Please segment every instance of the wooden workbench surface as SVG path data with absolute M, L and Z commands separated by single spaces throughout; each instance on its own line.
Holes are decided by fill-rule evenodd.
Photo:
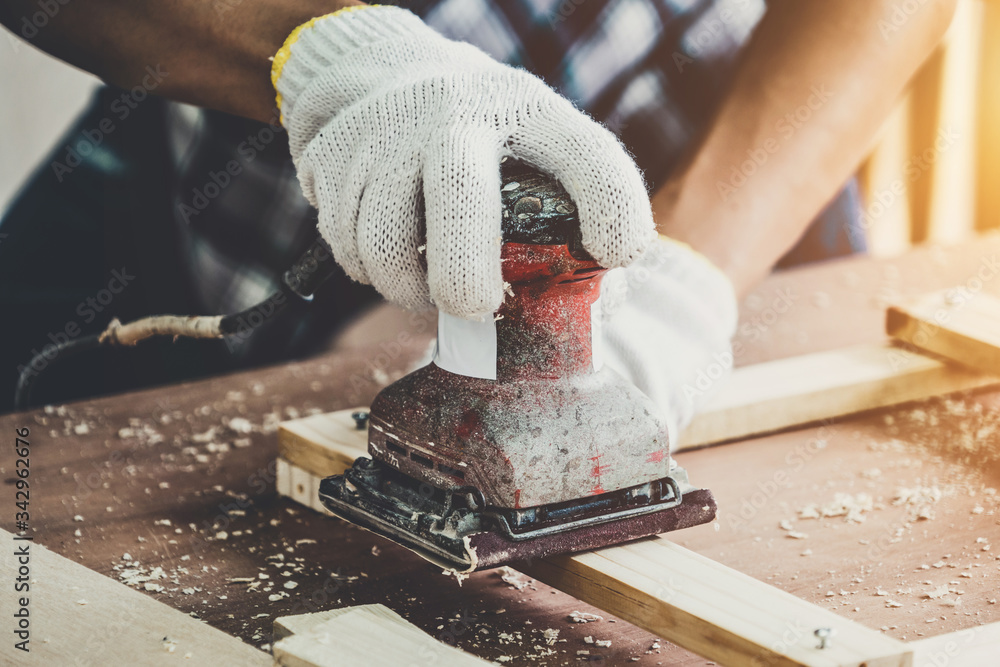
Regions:
M 31 429 L 31 521 L 36 539 L 62 555 L 137 588 L 257 646 L 268 645 L 275 616 L 381 601 L 436 637 L 487 658 L 514 664 L 575 664 L 584 650 L 605 664 L 700 665 L 705 661 L 663 642 L 653 652 L 654 636 L 527 578 L 480 572 L 459 585 L 412 554 L 338 520 L 323 517 L 276 497 L 273 485 L 278 420 L 363 404 L 421 353 L 431 327 L 423 319 L 402 318 L 412 334 L 401 339 L 384 324 L 345 337 L 339 350 L 312 361 L 0 417 L 5 434 L 25 425 Z M 960 403 L 914 406 L 678 456 L 695 482 L 714 490 L 721 509 L 719 522 L 673 535 L 680 544 L 891 635 L 911 639 L 1000 620 L 1000 491 L 1000 441 L 1000 416 L 986 396 Z M 882 339 L 884 305 L 896 298 L 959 284 L 1000 296 L 1000 238 L 995 236 L 948 249 L 923 249 L 893 261 L 851 259 L 774 275 L 744 301 L 737 360 L 740 365 Z M 567 620 L 573 611 L 597 613 L 605 619 L 583 624 Z M 57 636 L 60 629 L 35 626 L 33 640 Z M 13 496 L 11 455 L 0 469 Z M 559 642 L 546 646 L 544 630 L 559 629 Z M 612 642 L 609 648 L 586 643 L 587 636 Z M 801 518 L 803 511 L 831 514 L 822 518 Z

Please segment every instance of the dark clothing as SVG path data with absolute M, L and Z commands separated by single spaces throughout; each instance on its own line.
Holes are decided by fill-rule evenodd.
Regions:
M 0 304 L 11 317 L 1 354 L 0 412 L 10 408 L 18 368 L 49 343 L 102 330 L 113 315 L 124 321 L 151 314 L 215 314 L 242 311 L 273 293 L 283 272 L 316 237 L 316 214 L 300 194 L 284 132 L 276 122 L 271 126 L 152 97 L 122 103 L 123 90 L 105 88 L 15 201 L 0 224 L 0 286 Z M 474 43 L 498 59 L 532 71 L 618 134 L 635 157 L 652 191 L 662 184 L 708 122 L 737 64 L 741 50 L 766 7 L 758 0 L 420 0 L 396 3 L 414 10 L 445 36 Z M 371 288 L 355 284 L 339 271 L 310 304 L 298 303 L 244 337 L 219 341 L 149 341 L 129 350 L 99 350 L 53 364 L 35 387 L 34 403 L 174 381 L 316 353 L 337 327 L 379 298 Z M 861 251 L 857 187 L 853 181 L 826 209 L 782 266 Z

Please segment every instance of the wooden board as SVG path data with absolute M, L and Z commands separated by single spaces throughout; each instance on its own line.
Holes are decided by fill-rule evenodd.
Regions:
M 203 665 L 245 667 L 272 665 L 269 655 L 231 636 L 111 579 L 60 556 L 33 542 L 15 541 L 10 533 L 0 530 L 3 543 L 3 571 L 13 577 L 18 565 L 14 553 L 16 547 L 30 543 L 31 588 L 29 592 L 30 632 L 29 654 L 15 649 L 11 639 L 4 641 L 0 653 L 0 662 L 7 664 L 68 665 Z M 12 604 L 6 607 L 12 615 L 15 592 L 4 593 Z
M 919 349 L 949 358 L 981 372 L 1000 374 L 1000 299 L 988 294 L 974 294 L 967 290 L 950 289 L 934 292 L 890 308 L 887 313 L 886 328 L 888 334 Z
M 914 667 L 983 667 L 1000 664 L 1000 623 L 993 623 L 910 642 L 909 644 L 914 650 Z
M 364 451 L 359 453 L 355 444 L 358 437 L 367 438 L 367 430 L 357 429 L 355 420 L 350 417 L 350 411 L 338 411 L 282 422 L 278 434 L 279 456 L 300 468 L 325 476 L 338 473 L 351 466 L 357 457 L 365 455 Z M 291 492 L 283 495 L 292 496 Z
M 1000 384 L 1000 378 L 974 372 L 950 363 L 884 343 L 862 345 L 756 364 L 735 369 L 729 381 L 697 416 L 683 433 L 675 452 L 718 442 L 734 440 L 941 395 Z
M 284 667 L 370 667 L 374 665 L 412 665 L 414 660 L 437 667 L 482 667 L 493 664 L 436 640 L 412 625 L 383 605 L 373 604 L 278 619 L 275 623 L 275 636 L 283 636 L 274 646 L 274 665 Z
M 884 343 L 860 345 L 838 350 L 805 355 L 737 368 L 725 386 L 686 429 L 674 451 L 681 451 L 714 443 L 734 440 L 954 392 L 1000 385 L 1000 378 L 970 371 L 953 364 Z M 299 467 L 325 476 L 350 466 L 360 453 L 353 447 L 337 443 L 353 442 L 359 433 L 349 413 L 336 412 L 284 422 L 279 432 L 279 456 Z M 285 492 L 287 496 L 295 498 L 294 492 Z
M 277 641 L 296 634 L 302 634 L 307 632 L 317 625 L 340 616 L 353 610 L 364 609 L 369 614 L 377 619 L 379 624 L 387 628 L 391 623 L 413 627 L 408 621 L 386 606 L 379 604 L 372 604 L 332 609 L 319 612 L 280 617 L 274 620 L 273 639 Z
M 276 420 L 369 404 L 376 390 L 405 371 L 426 346 L 396 355 L 400 331 L 415 334 L 409 314 L 402 314 L 400 327 L 379 326 L 352 347 L 294 363 L 0 416 L 3 430 L 31 426 L 37 450 L 32 458 L 32 518 L 38 540 L 56 552 L 108 577 L 126 551 L 148 568 L 161 565 L 183 587 L 200 588 L 196 594 L 162 592 L 151 597 L 258 647 L 270 645 L 273 618 L 337 606 L 384 603 L 429 634 L 488 659 L 509 658 L 509 665 L 574 664 L 578 648 L 611 665 L 640 664 L 703 667 L 707 661 L 668 643 L 646 655 L 654 635 L 537 582 L 519 591 L 491 571 L 472 576 L 460 586 L 406 550 L 275 495 Z M 670 535 L 685 547 L 801 597 L 903 640 L 961 630 L 977 622 L 1000 622 L 1000 604 L 990 604 L 1000 586 L 1000 570 L 988 567 L 976 537 L 989 537 L 997 554 L 1000 504 L 983 502 L 982 486 L 1000 488 L 1000 470 L 938 458 L 939 448 L 994 418 L 1000 394 L 961 402 L 986 406 L 982 416 L 948 417 L 937 401 L 758 438 L 742 446 L 703 448 L 678 455 L 698 485 L 712 489 L 725 512 L 717 532 L 710 525 Z M 775 273 L 742 303 L 737 366 L 884 340 L 885 307 L 903 298 L 966 282 L 1000 249 L 999 233 L 953 248 L 921 248 L 890 260 L 856 257 Z M 832 499 L 832 480 L 886 502 L 862 524 L 843 525 L 843 517 L 795 525 L 810 535 L 806 541 L 790 540 L 777 525 L 808 503 Z M 941 609 L 936 623 L 925 623 L 922 607 L 937 606 L 936 600 L 920 600 L 923 579 L 943 584 L 955 575 L 947 566 L 928 577 L 918 568 L 949 553 L 961 567 L 981 562 L 980 577 L 964 581 L 961 607 Z M 906 522 L 910 509 L 890 503 L 897 488 L 910 488 L 935 478 L 960 491 L 936 505 L 937 519 L 915 523 L 898 544 L 880 541 Z M 270 601 L 266 583 L 255 589 L 229 581 L 276 571 L 272 555 L 279 551 L 299 560 L 298 587 L 282 600 Z M 896 598 L 904 608 L 888 609 L 877 588 L 913 587 L 913 593 Z M 760 482 L 777 474 L 789 474 L 786 483 L 759 505 Z M 791 291 L 794 306 L 775 320 L 769 306 L 777 293 Z M 573 610 L 604 614 L 601 623 L 573 623 L 567 619 Z M 254 426 L 250 433 L 229 431 L 227 423 L 242 416 Z M 940 427 L 915 424 L 919 411 L 943 417 Z M 549 647 L 540 637 L 542 628 L 560 629 L 559 642 Z M 859 538 L 883 545 L 873 561 L 869 545 L 859 554 Z M 583 640 L 588 634 L 614 643 L 598 649 Z M 1000 280 L 991 280 L 982 289 L 1000 297 Z M 218 431 L 214 442 L 191 439 L 214 428 Z M 788 461 L 806 447 L 802 468 Z M 883 474 L 875 481 L 862 475 L 876 466 Z M 143 439 L 121 436 L 121 430 L 142 431 Z M 524 640 L 502 641 L 497 636 L 520 633 Z M 752 516 L 738 510 L 753 501 Z M 228 540 L 214 538 L 220 529 L 229 532 Z
M 863 665 L 870 667 L 910 665 L 909 651 L 904 644 L 688 550 L 660 537 L 586 553 L 545 559 L 531 563 L 524 571 L 544 582 L 723 665 L 790 665 L 831 666 Z M 833 631 L 834 637 L 823 650 L 814 632 L 822 628 Z
M 539 580 L 710 659 L 730 665 L 866 666 L 909 666 L 911 655 L 905 644 L 698 555 L 659 537 L 582 554 L 535 561 L 523 570 Z M 366 451 L 366 432 L 343 426 L 351 423 L 350 410 L 307 418 L 314 447 L 329 448 L 338 455 L 349 454 L 352 460 Z M 833 628 L 840 640 L 821 650 L 813 632 L 820 628 Z M 321 476 L 285 461 L 278 469 L 291 476 L 313 475 L 315 487 Z M 322 475 L 339 473 L 328 464 L 333 456 L 306 459 L 326 461 Z M 326 437 L 319 416 L 335 424 Z M 296 429 L 295 422 L 285 422 L 279 430 Z

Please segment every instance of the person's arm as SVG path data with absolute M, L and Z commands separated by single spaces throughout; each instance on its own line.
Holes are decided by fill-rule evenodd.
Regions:
M 87 0 L 82 2 L 50 3 L 59 10 L 44 22 L 32 19 L 40 10 L 36 0 L 0 0 L 0 21 L 15 34 L 55 56 L 118 86 L 130 88 L 142 82 L 147 67 L 157 67 L 166 74 L 156 92 L 162 96 L 264 121 L 273 121 L 276 95 L 270 80 L 271 58 L 297 25 L 347 6 L 364 4 L 356 0 L 171 0 Z
M 741 294 L 750 289 L 796 241 L 812 219 L 834 195 L 860 163 L 907 82 L 944 34 L 954 10 L 956 0 L 928 0 L 908 15 L 897 0 L 837 0 L 833 2 L 773 0 L 752 39 L 731 88 L 704 137 L 684 167 L 652 199 L 659 232 L 690 244 L 723 269 Z

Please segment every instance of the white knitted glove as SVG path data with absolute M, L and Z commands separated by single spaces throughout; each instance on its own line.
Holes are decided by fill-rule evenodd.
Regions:
M 686 245 L 661 236 L 642 257 L 627 268 L 610 271 L 604 276 L 601 290 L 603 351 L 606 364 L 627 378 L 657 403 L 668 420 L 670 443 L 676 443 L 678 435 L 709 396 L 721 386 L 730 373 L 733 360 L 730 340 L 735 333 L 738 311 L 736 296 L 729 278 L 706 259 Z
M 495 312 L 505 296 L 501 270 L 501 207 L 499 163 L 504 155 L 522 159 L 559 180 L 578 207 L 584 248 L 604 267 L 627 266 L 655 238 L 651 209 L 640 173 L 617 139 L 530 73 L 498 63 L 472 45 L 446 40 L 405 9 L 377 6 L 339 13 L 314 20 L 294 32 L 276 56 L 272 74 L 302 189 L 308 201 L 319 209 L 319 228 L 345 271 L 357 281 L 371 284 L 390 300 L 411 309 L 432 304 L 452 315 L 474 319 Z M 421 255 L 421 220 L 426 218 L 426 270 Z

